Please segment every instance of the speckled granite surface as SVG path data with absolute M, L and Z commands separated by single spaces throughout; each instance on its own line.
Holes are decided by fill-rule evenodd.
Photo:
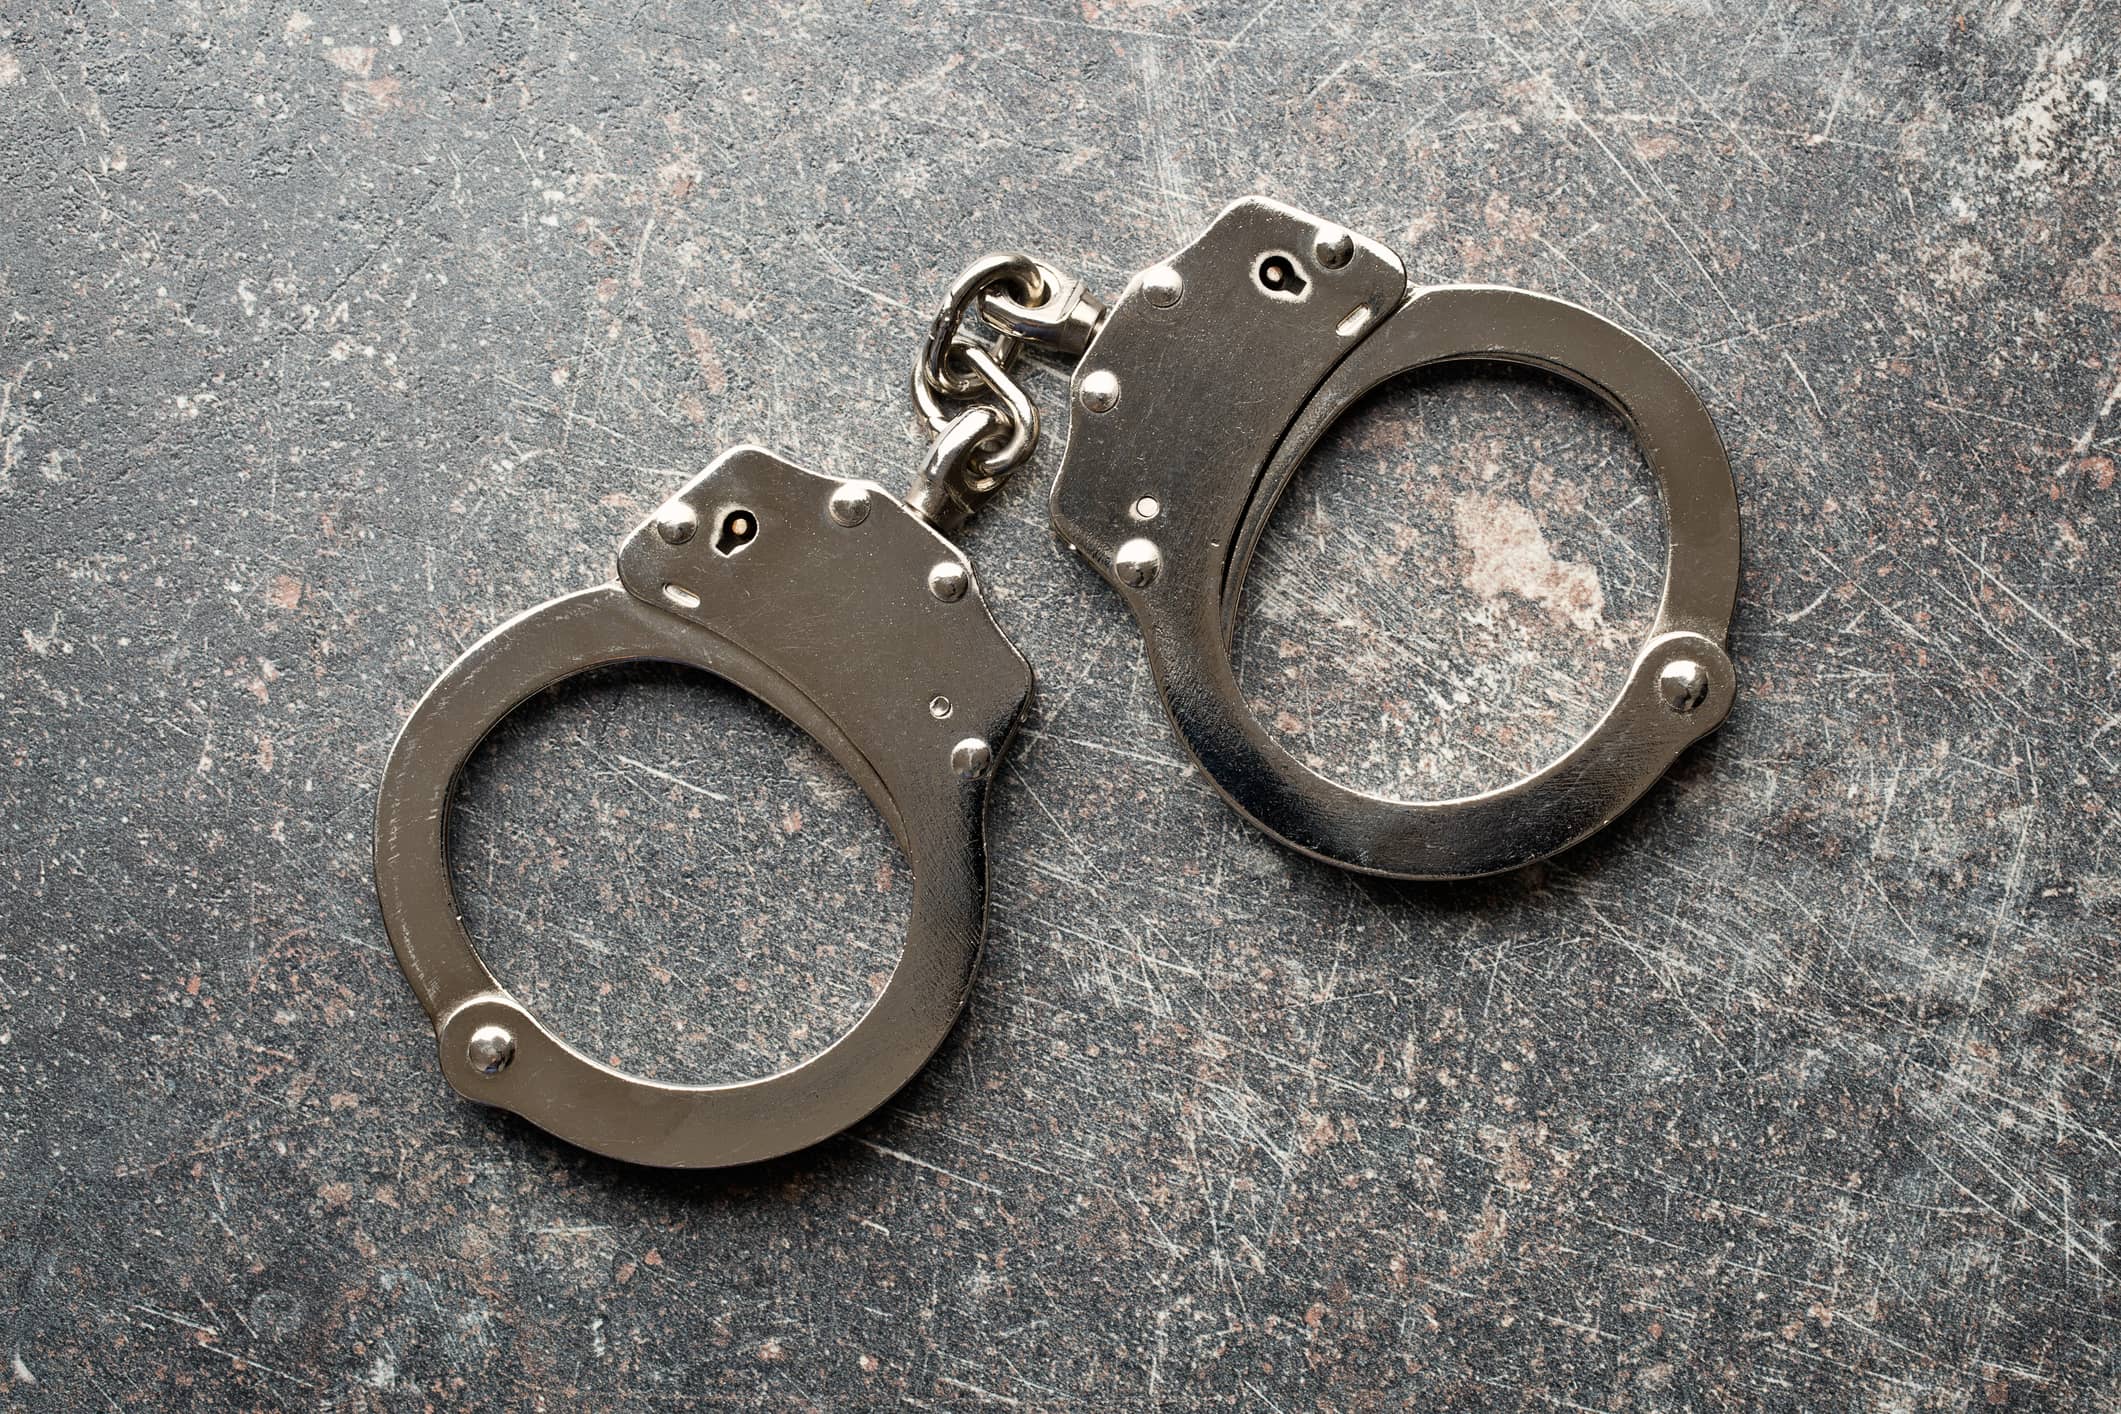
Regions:
M 0 1406 L 66 1408 L 2116 1409 L 2121 11 L 2109 3 L 15 4 L 0 13 Z M 1745 695 L 1729 724 L 1614 829 L 1544 868 L 1466 887 L 1388 886 L 1322 868 L 1263 843 L 1180 762 L 1119 603 L 1045 529 L 1057 443 L 965 539 L 1013 637 L 1034 660 L 1040 703 L 1000 782 L 991 821 L 994 907 L 974 1005 L 930 1069 L 879 1115 L 814 1152 L 724 1177 L 630 1171 L 455 1100 L 397 970 L 371 892 L 368 818 L 388 742 L 413 698 L 460 647 L 513 610 L 607 575 L 617 538 L 679 480 L 736 439 L 898 485 L 916 457 L 902 374 L 947 276 L 971 253 L 1020 244 L 1110 287 L 1258 189 L 1385 238 L 1421 280 L 1514 281 L 1591 303 L 1640 331 L 1697 381 L 1730 443 L 1749 537 L 1734 647 Z M 466 914 L 496 970 L 598 1055 L 660 1076 L 726 1078 L 790 1060 L 845 1026 L 894 961 L 904 864 L 865 803 L 817 748 L 750 703 L 693 674 L 619 671 L 539 703 L 475 765 L 455 855 Z M 1237 654 L 1262 710 L 1297 748 L 1356 783 L 1412 796 L 1492 786 L 1560 751 L 1598 712 L 1655 601 L 1659 534 L 1653 488 L 1604 412 L 1536 378 L 1434 378 L 1398 388 L 1344 424 L 1278 514 L 1248 596 Z

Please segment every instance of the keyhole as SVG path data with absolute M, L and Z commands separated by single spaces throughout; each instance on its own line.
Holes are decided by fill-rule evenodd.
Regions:
M 755 539 L 757 532 L 757 519 L 750 511 L 742 509 L 733 509 L 723 516 L 714 546 L 715 550 L 723 556 L 733 555 Z
M 1308 282 L 1293 261 L 1285 255 L 1273 254 L 1263 259 L 1257 271 L 1258 282 L 1267 293 L 1280 298 L 1300 299 L 1308 287 Z

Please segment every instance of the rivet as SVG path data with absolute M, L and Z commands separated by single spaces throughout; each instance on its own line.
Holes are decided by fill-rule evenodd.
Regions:
M 1333 225 L 1328 225 L 1320 228 L 1315 238 L 1314 255 L 1320 265 L 1327 269 L 1338 269 L 1346 265 L 1352 257 L 1354 248 L 1352 235 L 1346 229 Z
M 1667 707 L 1675 713 L 1688 714 L 1700 706 L 1706 697 L 1709 685 L 1708 675 L 1701 663 L 1688 659 L 1675 659 L 1660 671 L 1658 682 L 1660 695 Z
M 954 561 L 942 561 L 931 567 L 927 580 L 929 591 L 939 600 L 946 603 L 958 602 L 964 596 L 969 584 L 969 577 L 965 567 Z
M 517 1043 L 511 1031 L 497 1024 L 488 1024 L 477 1027 L 468 1040 L 467 1055 L 470 1063 L 480 1074 L 490 1077 L 497 1076 L 511 1064 L 516 1055 Z
M 1142 290 L 1144 297 L 1152 307 L 1166 309 L 1178 304 L 1183 295 L 1184 289 L 1182 278 L 1175 269 L 1168 265 L 1159 265 L 1144 273 L 1142 280 Z
M 1129 515 L 1134 521 L 1146 523 L 1154 520 L 1160 515 L 1161 507 L 1159 500 L 1153 496 L 1141 496 L 1129 507 Z
M 940 694 L 932 697 L 928 704 L 928 710 L 931 716 L 938 720 L 946 719 L 951 716 L 954 710 L 954 705 L 949 697 Z
M 1100 369 L 1085 374 L 1080 387 L 1079 398 L 1082 407 L 1088 412 L 1100 414 L 1107 412 L 1117 405 L 1120 397 L 1120 382 L 1110 370 Z
M 1155 580 L 1161 568 L 1161 553 L 1154 541 L 1138 537 L 1122 544 L 1115 555 L 1114 564 L 1115 573 L 1122 583 L 1132 588 L 1145 588 Z
M 667 544 L 681 545 L 692 539 L 698 528 L 697 515 L 690 507 L 680 502 L 673 501 L 667 503 L 658 510 L 655 520 L 656 531 Z
M 844 483 L 833 492 L 829 501 L 829 512 L 833 520 L 842 527 L 854 527 L 864 522 L 870 513 L 870 492 L 866 487 L 852 483 Z
M 992 762 L 992 751 L 987 741 L 977 737 L 962 739 L 953 747 L 950 758 L 951 769 L 961 778 L 978 779 L 986 774 Z

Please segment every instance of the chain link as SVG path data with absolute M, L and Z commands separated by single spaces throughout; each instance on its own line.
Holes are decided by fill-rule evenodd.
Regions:
M 985 476 L 1005 475 L 1028 457 L 1037 436 L 1036 413 L 1010 373 L 1022 350 L 1024 340 L 1005 331 L 993 331 L 985 341 L 965 328 L 968 316 L 975 315 L 982 295 L 1003 289 L 1034 305 L 1043 300 L 1047 287 L 1036 261 L 1020 253 L 999 253 L 975 259 L 952 283 L 915 361 L 909 390 L 932 438 L 938 438 L 965 409 L 945 410 L 944 401 L 988 405 L 1004 420 L 973 455 L 976 468 Z
M 923 380 L 933 391 L 964 399 L 978 394 L 978 382 L 963 371 L 950 368 L 950 359 L 966 316 L 988 291 L 1007 288 L 1028 304 L 1041 304 L 1047 288 L 1038 263 L 1027 255 L 1011 252 L 985 255 L 972 262 L 955 278 L 930 326 L 920 363 Z M 1005 368 L 1013 363 L 1021 342 L 1006 334 L 998 336 L 988 349 Z
M 1027 255 L 1013 252 L 981 256 L 954 279 L 911 366 L 911 398 L 934 445 L 915 481 L 909 503 L 945 531 L 953 531 L 1029 457 L 1040 435 L 1037 411 L 1012 371 L 1027 346 L 1080 355 L 1103 315 L 1103 306 L 1084 291 L 1082 284 Z M 975 315 L 987 331 L 984 337 L 965 326 Z
M 1035 444 L 1039 429 L 1038 415 L 1027 394 L 1013 378 L 996 353 L 961 332 L 954 339 L 950 351 L 969 368 L 974 406 L 985 406 L 1000 416 L 1004 429 L 989 434 L 987 445 L 974 457 L 978 469 L 984 475 L 1005 475 L 1023 462 Z M 918 374 L 912 379 L 912 397 L 931 438 L 940 438 L 948 427 L 970 409 L 952 412 L 943 407 L 936 390 Z

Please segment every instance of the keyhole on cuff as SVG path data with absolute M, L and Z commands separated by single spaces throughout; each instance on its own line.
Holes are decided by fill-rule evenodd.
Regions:
M 1285 299 L 1300 299 L 1308 288 L 1308 282 L 1291 258 L 1281 254 L 1271 254 L 1263 259 L 1257 271 L 1257 281 L 1269 295 Z
M 724 556 L 733 555 L 756 539 L 758 526 L 756 517 L 747 510 L 739 508 L 728 511 L 722 519 L 714 545 L 715 551 Z

